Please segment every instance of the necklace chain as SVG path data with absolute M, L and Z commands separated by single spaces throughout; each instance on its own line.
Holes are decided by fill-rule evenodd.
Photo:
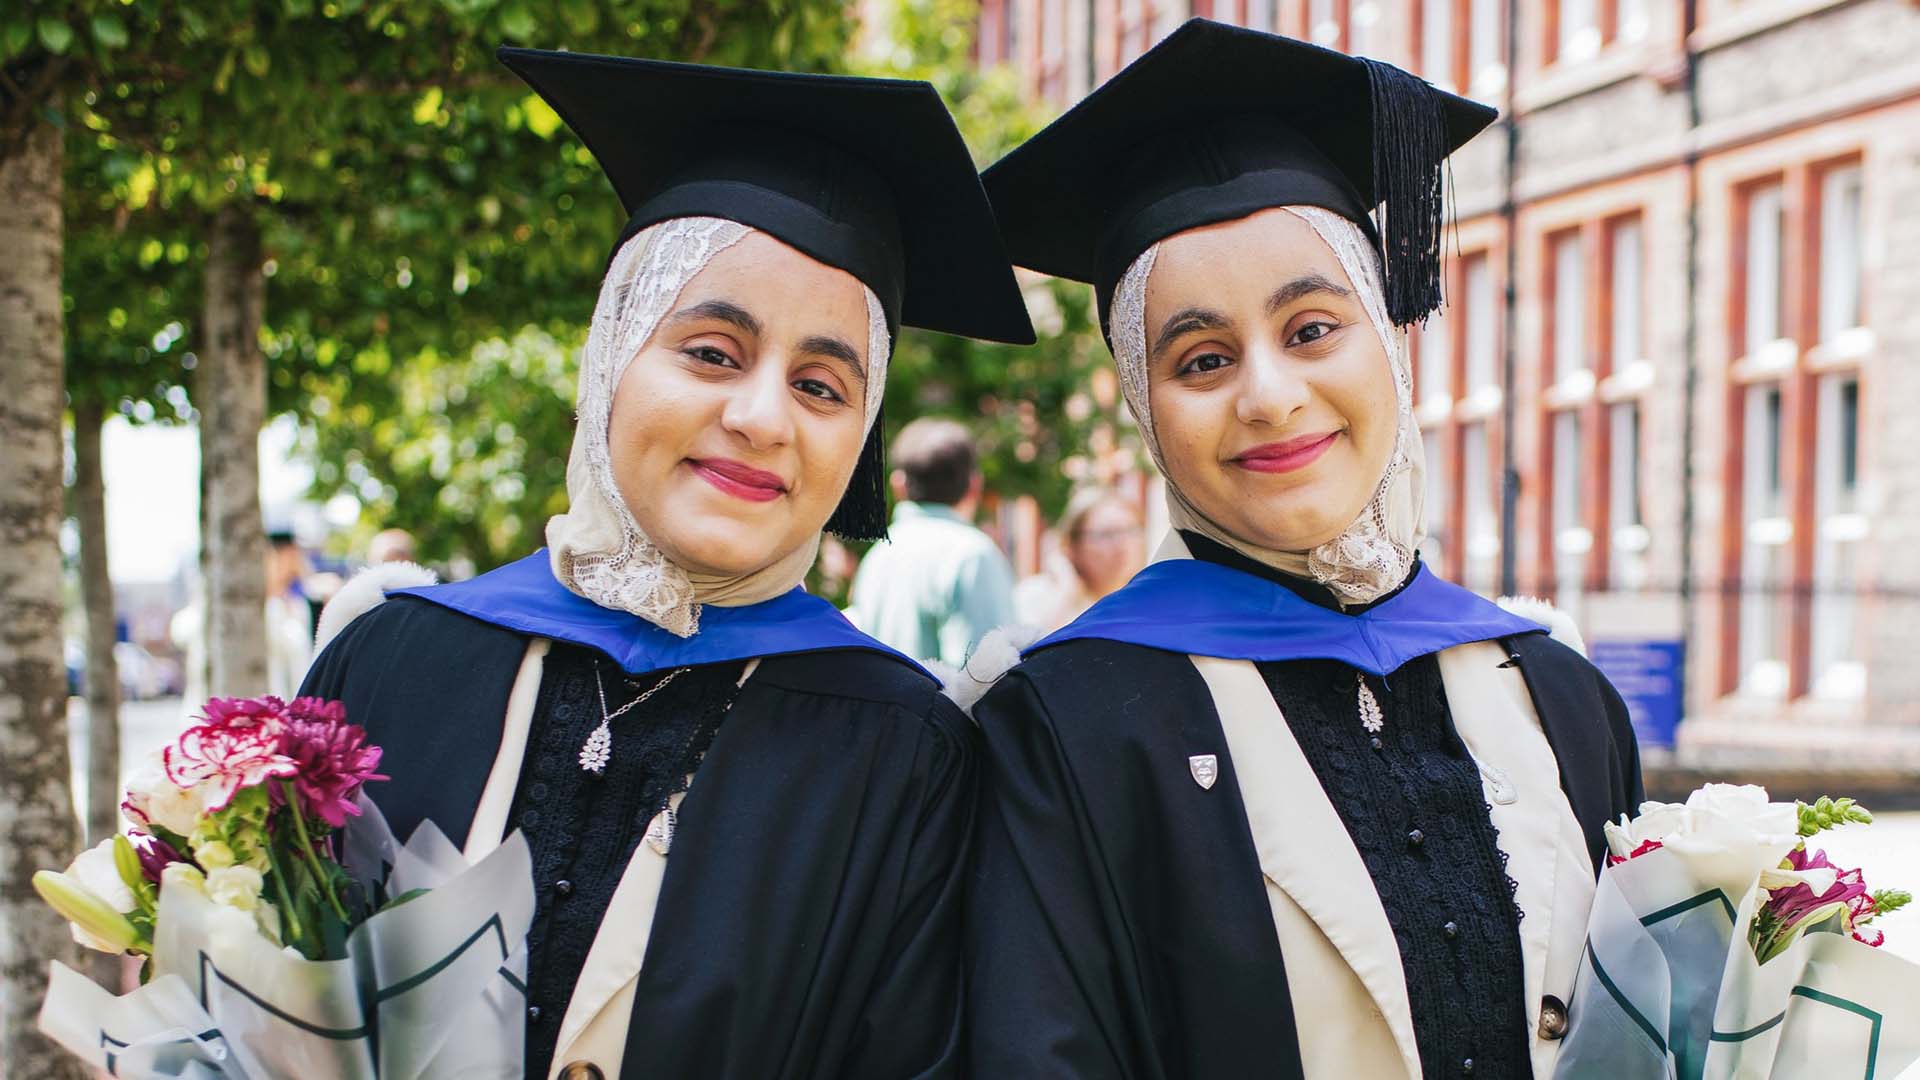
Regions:
M 608 711 L 606 696 L 597 658 L 593 662 L 597 690 L 604 721 L 609 722 L 643 703 L 691 668 L 685 667 L 675 669 L 659 682 L 634 699 L 616 710 Z
M 627 712 L 646 701 L 691 668 L 683 667 L 674 670 L 649 689 L 618 709 L 609 711 L 598 661 L 596 657 L 593 662 L 594 677 L 603 719 L 582 746 L 578 759 L 583 770 L 596 776 L 603 775 L 612 752 L 611 720 Z

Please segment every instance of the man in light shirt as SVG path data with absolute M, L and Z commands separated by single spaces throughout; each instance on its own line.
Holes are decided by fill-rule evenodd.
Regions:
M 903 427 L 889 450 L 895 467 L 889 477 L 897 503 L 889 526 L 889 538 L 875 544 L 861 563 L 852 585 L 849 615 L 862 630 L 914 658 L 960 666 L 985 633 L 1013 621 L 1013 573 L 1007 559 L 990 537 L 970 523 L 983 491 L 972 439 L 965 427 L 951 420 L 922 418 Z

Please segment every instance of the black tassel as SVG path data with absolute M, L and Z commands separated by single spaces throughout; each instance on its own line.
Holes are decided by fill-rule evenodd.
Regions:
M 825 526 L 826 531 L 846 541 L 870 541 L 886 538 L 888 522 L 887 491 L 888 479 L 885 452 L 885 424 L 883 411 L 876 419 L 842 500 Z
M 1381 231 L 1387 314 L 1395 324 L 1404 327 L 1423 320 L 1442 304 L 1441 264 L 1444 211 L 1443 165 L 1448 153 L 1446 122 L 1440 97 L 1425 81 L 1389 64 L 1366 60 L 1371 85 L 1374 196 L 1385 205 Z

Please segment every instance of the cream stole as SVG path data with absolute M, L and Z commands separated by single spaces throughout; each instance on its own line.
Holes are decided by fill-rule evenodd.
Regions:
M 548 1076 L 554 1080 L 569 1063 L 584 1062 L 596 1065 L 607 1078 L 619 1076 L 633 1000 L 668 859 L 643 841 L 625 868 L 593 942 L 562 1020 L 556 1049 Z M 474 815 L 463 854 L 471 863 L 483 857 L 501 842 L 522 766 L 549 641 L 535 638 L 529 645 L 509 696 L 500 747 Z M 758 666 L 758 659 L 749 662 L 740 679 L 742 685 Z M 674 796 L 675 810 L 684 795 Z
M 1418 1080 L 1422 1076 L 1401 957 L 1370 876 L 1253 662 L 1191 656 L 1213 698 L 1236 772 L 1286 965 L 1305 1072 L 1308 1077 L 1358 1076 Z M 1534 1076 L 1551 1077 L 1560 1043 L 1537 1036 L 1541 1003 L 1547 994 L 1569 1003 L 1595 885 L 1583 835 L 1559 786 L 1557 761 L 1540 725 L 1522 674 L 1496 642 L 1478 642 L 1446 649 L 1437 655 L 1453 721 L 1482 774 L 1483 789 L 1524 917 L 1520 924 L 1525 1004 Z M 1162 558 L 1187 555 L 1176 534 L 1159 554 Z

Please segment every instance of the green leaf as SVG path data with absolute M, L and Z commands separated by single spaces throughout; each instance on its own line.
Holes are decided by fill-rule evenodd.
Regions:
M 127 46 L 130 39 L 124 23 L 116 12 L 104 12 L 94 16 L 91 22 L 93 37 L 96 43 L 108 49 L 119 49 Z
M 19 21 L 8 23 L 0 34 L 0 56 L 10 58 L 23 52 L 33 37 L 34 29 L 31 23 L 23 19 Z
M 257 78 L 265 78 L 271 68 L 273 57 L 265 45 L 255 43 L 247 46 L 243 52 L 243 62 L 247 70 Z
M 74 36 L 71 27 L 66 23 L 53 15 L 41 15 L 37 21 L 36 27 L 41 44 L 50 51 L 57 54 L 64 54 L 70 47 Z
M 533 15 L 523 3 L 512 3 L 502 11 L 500 18 L 501 31 L 508 37 L 519 40 L 531 39 L 536 32 L 538 25 Z

